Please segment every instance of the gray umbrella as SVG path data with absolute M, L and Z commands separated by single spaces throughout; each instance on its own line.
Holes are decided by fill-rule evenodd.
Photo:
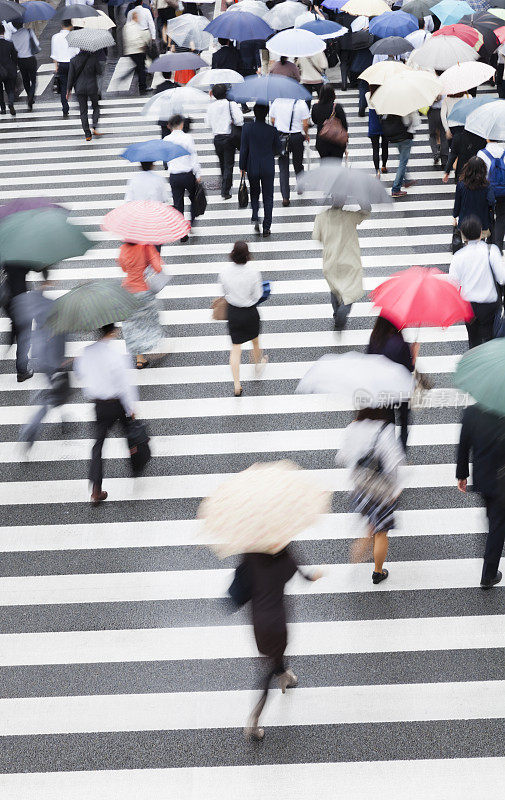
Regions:
M 298 187 L 303 191 L 314 191 L 326 198 L 336 207 L 342 207 L 346 205 L 358 205 L 363 209 L 369 209 L 372 204 L 392 203 L 392 200 L 379 180 L 371 173 L 358 169 L 343 167 L 340 159 L 324 159 L 324 166 L 305 172 L 298 181 Z
M 22 8 L 19 4 L 15 3 L 10 0 L 0 0 L 0 20 L 5 21 L 5 22 L 23 18 L 23 12 Z
M 87 5 L 77 4 L 67 5 L 68 6 L 63 5 L 58 8 L 53 18 L 55 20 L 72 19 L 89 17 L 94 16 L 99 16 L 98 11 Z
M 402 6 L 402 11 L 411 14 L 419 19 L 423 18 L 431 14 L 431 8 L 434 4 L 433 0 L 407 0 Z
M 374 55 L 384 54 L 382 55 L 395 56 L 400 55 L 412 51 L 414 48 L 410 42 L 404 38 L 396 36 L 390 36 L 376 42 L 369 48 L 371 53 Z
M 71 31 L 67 36 L 67 42 L 69 46 L 76 47 L 87 52 L 94 52 L 114 46 L 115 42 L 109 31 L 96 29 L 83 29 Z

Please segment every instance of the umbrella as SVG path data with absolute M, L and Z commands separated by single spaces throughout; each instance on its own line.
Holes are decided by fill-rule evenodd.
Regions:
M 294 26 L 296 19 L 300 14 L 302 7 L 300 3 L 293 0 L 284 0 L 273 7 L 265 16 L 265 22 L 272 28 L 276 30 L 282 30 Z
M 166 90 L 159 93 L 148 100 L 141 111 L 142 115 L 147 116 L 152 120 L 159 121 L 167 121 L 175 114 L 187 115 L 189 109 L 201 109 L 210 103 L 210 98 L 208 94 L 198 89 L 192 87 L 184 86 Z
M 5 21 L 5 22 L 23 18 L 23 11 L 21 6 L 17 3 L 11 2 L 11 0 L 0 0 L 0 20 Z
M 209 89 L 218 84 L 231 85 L 244 82 L 244 77 L 234 70 L 228 69 L 208 69 L 197 74 L 189 81 L 187 85 L 195 88 L 204 89 Z
M 416 16 L 419 20 L 431 14 L 430 6 L 431 7 L 433 0 L 406 0 L 402 6 L 402 10 L 406 13 Z
M 394 75 L 404 71 L 408 68 L 402 62 L 393 60 L 387 60 L 373 64 L 361 73 L 358 77 L 372 85 L 380 86 L 387 80 Z
M 472 12 L 468 12 L 460 21 L 463 23 L 474 27 L 482 33 L 488 32 L 492 32 L 495 28 L 500 27 L 503 23 L 502 19 L 499 18 L 489 11 L 474 13 L 472 9 Z
M 15 199 L 0 206 L 0 221 L 9 216 L 20 212 L 29 211 L 46 208 L 58 208 L 63 211 L 67 211 L 55 201 L 44 197 L 29 197 L 31 198 Z
M 45 21 L 53 18 L 55 14 L 55 9 L 48 3 L 41 0 L 28 0 L 28 2 L 23 3 L 22 10 L 23 8 L 23 22 L 27 23 L 35 21 Z
M 490 8 L 489 11 L 490 14 L 502 20 L 505 20 L 505 9 L 503 8 Z
M 254 101 L 260 104 L 267 105 L 278 97 L 285 98 L 308 100 L 311 96 L 309 92 L 295 80 L 281 75 L 269 75 L 267 76 L 247 76 L 243 83 L 236 85 L 229 90 L 228 95 L 229 99 L 233 100 L 239 103 L 244 103 L 248 101 Z
M 329 20 L 315 19 L 300 26 L 300 30 L 306 30 L 318 36 L 324 40 L 333 39 L 341 36 L 347 33 L 348 29 L 343 26 Z
M 265 40 L 275 32 L 262 18 L 248 12 L 242 12 L 238 14 L 231 14 L 224 12 L 217 16 L 206 26 L 205 31 L 211 34 L 216 38 L 232 39 L 238 42 L 254 40 Z
M 380 38 L 384 38 L 393 36 L 398 37 L 404 37 L 419 28 L 418 21 L 416 17 L 402 11 L 388 11 L 376 17 L 370 21 L 369 28 L 370 33 Z
M 233 475 L 223 482 L 199 507 L 198 517 L 203 520 L 205 533 L 213 537 L 212 549 L 222 558 L 248 552 L 277 553 L 284 549 L 295 536 L 316 522 L 319 515 L 329 511 L 331 494 L 321 490 L 320 486 L 304 471 L 291 461 L 255 464 L 246 470 Z
M 293 58 L 304 57 L 309 57 L 317 54 L 323 52 L 326 46 L 324 41 L 315 34 L 300 28 L 299 29 L 283 30 L 272 37 L 266 44 L 267 49 L 272 53 L 276 55 L 285 56 Z
M 370 52 L 374 55 L 384 54 L 394 56 L 401 55 L 411 51 L 414 49 L 413 45 L 407 40 L 398 36 L 390 36 L 374 43 L 370 48 Z
M 70 31 L 67 36 L 67 42 L 69 46 L 76 47 L 87 52 L 95 52 L 115 45 L 114 39 L 108 30 L 89 30 L 83 29 Z
M 326 9 L 331 11 L 335 11 L 339 12 L 348 0 L 323 0 L 322 7 Z
M 152 73 L 157 72 L 170 72 L 174 70 L 193 70 L 209 66 L 198 54 L 189 52 L 180 52 L 178 53 L 167 53 L 155 59 L 150 66 L 148 71 Z
M 409 326 L 426 326 L 447 327 L 456 322 L 468 321 L 474 317 L 470 303 L 463 299 L 457 287 L 437 268 L 414 267 L 395 273 L 371 292 L 374 304 L 381 308 L 381 315 L 386 317 L 399 329 Z
M 505 100 L 498 99 L 475 110 L 467 117 L 465 125 L 466 130 L 483 138 L 495 141 L 505 141 Z
M 122 288 L 119 281 L 112 279 L 103 279 L 79 285 L 57 299 L 47 320 L 55 334 L 96 330 L 107 324 L 125 320 L 137 310 L 139 305 L 135 295 Z
M 135 201 L 124 203 L 111 211 L 105 216 L 102 222 L 102 230 L 111 231 L 125 241 L 132 243 L 145 244 L 162 244 L 178 240 L 187 235 L 191 227 L 182 214 L 171 206 L 160 202 L 150 201 Z
M 342 8 L 341 10 L 354 16 L 364 16 L 368 17 L 377 16 L 390 11 L 390 8 L 384 0 L 349 0 Z
M 498 28 L 496 28 L 493 33 L 496 38 L 502 46 L 505 42 L 505 26 L 502 27 Z
M 189 14 L 182 14 L 182 15 L 166 22 L 166 32 L 168 37 L 181 47 L 190 47 L 199 51 L 207 49 L 211 45 L 213 38 L 209 33 L 205 31 L 208 21 L 206 17 Z
M 470 393 L 473 398 L 487 410 L 501 415 L 505 414 L 505 339 L 500 338 L 492 340 L 470 350 L 464 354 L 457 365 L 454 377 L 454 384 L 462 390 Z
M 451 24 L 459 22 L 465 15 L 474 13 L 472 7 L 464 0 L 442 0 L 431 7 L 431 12 L 439 18 L 442 25 Z
M 455 65 L 444 71 L 440 77 L 443 87 L 444 93 L 450 95 L 458 94 L 478 86 L 491 78 L 495 73 L 495 68 L 483 62 L 465 62 Z
M 441 36 L 435 37 L 431 36 L 420 48 L 413 51 L 409 57 L 407 64 L 414 63 L 423 68 L 430 68 L 443 71 L 458 63 L 477 60 L 478 54 L 474 49 L 457 37 L 453 36 Z
M 392 203 L 391 199 L 384 187 L 376 178 L 374 174 L 358 169 L 343 167 L 340 159 L 329 159 L 324 159 L 324 165 L 303 173 L 298 181 L 298 189 L 304 191 L 314 191 L 331 201 L 334 206 L 357 205 L 364 209 L 369 209 L 372 204 Z
M 295 391 L 299 394 L 335 394 L 345 397 L 352 407 L 377 407 L 390 403 L 395 403 L 408 400 L 412 393 L 413 385 L 412 375 L 406 367 L 393 361 L 382 355 L 374 355 L 352 351 L 339 355 L 324 355 L 304 374 Z
M 162 161 L 167 162 L 171 160 L 188 154 L 187 150 L 181 146 L 169 141 L 161 139 L 154 139 L 131 144 L 120 156 L 131 162 L 151 162 Z
M 40 208 L 11 214 L 3 220 L 0 226 L 0 261 L 39 270 L 68 258 L 81 256 L 93 245 L 78 227 L 69 223 L 65 212 L 56 208 Z
M 433 36 L 438 36 L 442 35 L 449 36 L 455 36 L 478 51 L 484 42 L 482 34 L 473 27 L 459 23 L 457 24 L 447 25 L 434 32 Z
M 465 125 L 467 116 L 481 106 L 495 101 L 497 99 L 492 96 L 483 96 L 481 97 L 463 98 L 454 105 L 448 117 L 448 121 L 451 126 Z
M 72 20 L 72 24 L 76 24 L 85 29 L 102 30 L 109 30 L 115 27 L 115 24 L 107 14 L 100 10 L 97 10 L 99 16 L 93 16 Z
M 233 4 L 227 11 L 227 13 L 234 11 L 246 12 L 254 14 L 262 18 L 265 17 L 269 10 L 265 3 L 260 0 L 241 0 L 238 2 Z
M 372 104 L 378 114 L 394 114 L 404 116 L 426 106 L 430 106 L 441 92 L 441 83 L 433 74 L 420 70 L 407 70 L 397 74 L 386 80 L 376 91 L 373 96 Z
M 94 16 L 98 16 L 98 11 L 90 6 L 81 4 L 73 4 L 71 5 L 61 5 L 55 12 L 53 19 L 58 20 L 84 18 Z

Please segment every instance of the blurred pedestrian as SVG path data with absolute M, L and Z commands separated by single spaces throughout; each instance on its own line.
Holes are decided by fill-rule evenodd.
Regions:
M 297 59 L 296 63 L 300 71 L 300 82 L 307 90 L 312 95 L 314 91 L 319 97 L 321 89 L 325 84 L 326 78 L 326 71 L 328 68 L 328 62 L 324 52 L 308 57 L 301 57 Z M 308 101 L 309 108 L 312 100 Z
M 299 69 L 294 62 L 290 61 L 286 56 L 280 56 L 280 59 L 272 64 L 269 69 L 269 74 L 285 76 L 300 82 L 301 76 Z
M 4 25 L 0 23 L 0 114 L 6 114 L 6 104 L 4 94 L 4 90 L 7 97 L 7 103 L 9 111 L 12 116 L 16 115 L 14 104 L 15 100 L 15 86 L 17 71 L 17 52 L 12 42 L 5 40 L 5 30 Z
M 228 329 L 232 343 L 230 354 L 230 367 L 232 372 L 234 384 L 234 396 L 241 396 L 243 391 L 240 381 L 240 368 L 242 344 L 251 341 L 253 349 L 252 354 L 256 376 L 260 376 L 267 362 L 267 357 L 263 355 L 259 342 L 260 326 L 260 317 L 258 312 L 257 305 L 263 294 L 263 286 L 260 272 L 250 264 L 251 257 L 248 246 L 244 241 L 237 241 L 230 254 L 231 263 L 224 268 L 220 274 L 219 278 L 228 307 L 227 317 Z
M 484 162 L 486 168 L 487 178 L 492 188 L 495 199 L 495 222 L 493 236 L 493 240 L 503 254 L 503 244 L 505 232 L 505 146 L 503 142 L 494 141 L 488 140 L 487 145 L 477 152 L 477 157 Z
M 118 264 L 127 275 L 122 284 L 125 289 L 135 295 L 138 302 L 138 309 L 128 319 L 123 322 L 122 329 L 128 351 L 131 355 L 136 357 L 136 369 L 142 369 L 150 364 L 145 355 L 156 347 L 161 339 L 162 335 L 155 295 L 149 288 L 146 282 L 145 271 L 150 268 L 155 272 L 162 272 L 161 258 L 158 249 L 153 245 L 148 245 L 125 243 L 121 246 L 118 258 Z
M 11 22 L 15 29 L 11 36 L 11 40 L 17 52 L 17 60 L 27 98 L 27 106 L 29 111 L 31 111 L 35 102 L 37 73 L 37 60 L 35 56 L 40 50 L 39 41 L 32 30 L 24 27 L 22 18 Z
M 128 180 L 125 195 L 125 201 L 152 201 L 168 203 L 170 199 L 168 188 L 165 178 L 158 172 L 154 171 L 154 163 L 150 162 L 140 162 L 141 171 L 135 174 Z
M 96 439 L 92 451 L 89 473 L 89 479 L 92 486 L 91 505 L 97 506 L 107 499 L 108 493 L 102 490 L 103 473 L 102 450 L 105 439 L 111 429 L 118 421 L 126 438 L 128 418 L 133 418 L 138 397 L 138 391 L 131 378 L 131 359 L 119 350 L 114 341 L 120 332 L 112 323 L 101 327 L 99 341 L 87 346 L 75 362 L 74 370 L 87 398 L 94 402 L 96 417 L 95 431 Z
M 266 124 L 266 117 L 268 113 L 268 106 L 256 104 L 254 108 L 255 121 L 244 125 L 242 133 L 239 166 L 243 176 L 247 171 L 250 185 L 252 220 L 256 233 L 260 233 L 259 206 L 260 186 L 263 202 L 264 213 L 263 226 L 263 237 L 270 237 L 272 220 L 275 167 L 274 157 L 281 152 L 281 142 L 279 134 L 275 127 Z
M 286 98 L 276 98 L 270 107 L 271 124 L 279 131 L 283 145 L 278 159 L 280 187 L 283 207 L 290 206 L 289 156 L 291 156 L 296 179 L 304 170 L 303 164 L 304 146 L 304 141 L 310 141 L 309 133 L 310 113 L 307 104 L 304 100 L 293 100 Z
M 375 110 L 370 103 L 371 98 L 378 87 L 371 84 L 369 94 L 367 95 L 368 111 L 368 137 L 371 141 L 372 147 L 373 161 L 377 177 L 380 179 L 381 174 L 387 173 L 387 164 L 389 153 L 388 139 L 384 134 L 380 119 Z M 382 166 L 379 165 L 382 159 Z
M 26 278 L 29 271 L 28 269 L 8 264 L 4 266 L 8 288 L 9 300 L 5 306 L 5 310 L 11 321 L 11 345 L 16 343 L 16 364 L 17 382 L 23 382 L 33 376 L 33 370 L 28 368 L 32 321 L 28 308 Z
M 429 141 L 433 156 L 433 163 L 435 167 L 440 164 L 446 165 L 449 151 L 449 144 L 441 117 L 442 96 L 438 96 L 429 108 L 427 114 L 429 130 Z
M 147 93 L 147 80 L 145 64 L 146 51 L 151 41 L 151 35 L 149 30 L 143 29 L 139 23 L 138 12 L 134 11 L 129 18 L 123 28 L 123 55 L 128 57 L 134 62 L 134 70 L 137 76 L 139 92 L 140 96 Z
M 174 19 L 179 8 L 179 0 L 153 0 L 152 5 L 153 8 L 156 12 L 156 26 L 158 39 L 166 43 L 166 25 L 169 20 Z
M 126 19 L 126 24 L 131 20 L 134 14 L 135 14 L 138 23 L 142 29 L 148 31 L 151 39 L 154 41 L 156 40 L 156 33 L 153 16 L 149 7 L 143 5 L 143 0 L 133 0 L 133 7 L 128 11 Z
M 52 36 L 51 41 L 51 56 L 55 65 L 55 75 L 57 82 L 62 105 L 63 117 L 67 118 L 69 114 L 69 106 L 66 95 L 70 60 L 79 52 L 78 48 L 70 47 L 66 41 L 68 34 L 73 28 L 71 20 L 63 20 L 61 24 L 61 30 Z
M 215 100 L 209 106 L 206 117 L 206 125 L 212 129 L 215 152 L 218 157 L 221 175 L 221 197 L 226 200 L 231 199 L 231 188 L 233 180 L 233 173 L 235 158 L 235 150 L 240 148 L 240 141 L 237 142 L 236 129 L 242 128 L 244 121 L 244 116 L 238 104 L 226 98 L 227 88 L 225 84 L 218 84 L 213 86 L 211 93 Z
M 414 113 L 404 116 L 389 114 L 381 117 L 381 124 L 384 135 L 387 137 L 389 143 L 393 143 L 398 149 L 399 153 L 399 162 L 397 172 L 393 184 L 391 194 L 393 198 L 399 198 L 404 196 L 408 193 L 401 187 L 407 188 L 416 182 L 407 178 L 407 167 L 410 156 L 415 130 L 420 126 L 420 116 L 416 111 Z
M 490 237 L 495 200 L 494 193 L 487 178 L 487 169 L 485 164 L 480 158 L 475 156 L 468 161 L 462 171 L 459 182 L 456 187 L 455 200 L 453 211 L 453 225 L 460 228 L 465 219 L 474 216 L 479 219 L 482 230 L 482 238 Z
M 321 86 L 318 99 L 311 108 L 311 118 L 317 129 L 315 146 L 320 158 L 343 158 L 348 145 L 339 145 L 321 136 L 321 131 L 325 122 L 332 116 L 339 120 L 344 130 L 348 131 L 348 124 L 345 112 L 341 104 L 336 102 L 335 91 L 331 84 L 327 83 Z
M 196 186 L 200 181 L 201 169 L 193 138 L 190 134 L 183 131 L 185 119 L 177 113 L 167 122 L 171 132 L 166 140 L 183 147 L 189 154 L 171 160 L 169 164 L 170 174 L 169 178 L 173 197 L 173 205 L 180 213 L 184 215 L 184 197 L 187 192 L 191 205 L 191 224 L 193 225 L 196 217 L 195 206 Z M 181 239 L 182 243 L 188 240 L 187 235 Z
M 443 183 L 447 183 L 453 166 L 455 170 L 455 183 L 458 182 L 462 171 L 467 162 L 481 150 L 486 144 L 486 140 L 467 131 L 460 125 L 454 132 L 450 142 L 450 148 L 445 169 L 445 173 L 442 178 Z
M 92 132 L 95 137 L 101 136 L 97 129 L 100 114 L 99 103 L 99 91 L 98 80 L 102 72 L 103 66 L 97 53 L 80 52 L 70 60 L 68 75 L 66 98 L 68 102 L 71 93 L 74 88 L 79 107 L 81 123 L 85 136 L 86 141 L 92 141 Z M 92 130 L 90 128 L 88 114 L 88 100 L 92 104 Z

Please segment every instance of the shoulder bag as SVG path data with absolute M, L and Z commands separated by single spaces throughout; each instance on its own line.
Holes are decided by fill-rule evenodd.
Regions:
M 328 143 L 343 148 L 347 147 L 348 141 L 348 132 L 344 127 L 342 123 L 335 115 L 335 107 L 334 105 L 332 113 L 328 119 L 323 124 L 319 134 L 319 138 Z
M 384 504 L 392 501 L 394 494 L 394 487 L 390 477 L 384 471 L 384 467 L 381 458 L 377 455 L 376 450 L 379 439 L 382 433 L 390 423 L 385 421 L 378 431 L 368 452 L 358 460 L 353 471 L 353 482 L 355 486 L 355 491 L 368 497 L 372 503 Z
M 201 180 L 196 185 L 195 195 L 194 202 L 194 211 L 195 217 L 202 216 L 205 212 L 207 205 L 207 200 L 205 188 Z
M 142 474 L 151 458 L 151 453 L 149 445 L 149 437 L 145 425 L 139 420 L 130 418 L 127 421 L 127 428 L 126 432 L 130 454 L 131 469 L 134 477 L 138 477 Z
M 171 280 L 171 275 L 163 271 L 157 272 L 150 267 L 148 267 L 144 273 L 144 278 L 149 290 L 155 294 L 158 294 Z
M 289 146 L 291 131 L 295 108 L 297 100 L 294 100 L 293 103 L 290 120 L 289 127 L 289 132 L 280 132 L 281 146 L 279 157 L 287 157 L 289 154 Z
M 269 297 L 271 292 L 271 288 L 270 281 L 263 281 L 262 284 L 263 289 L 263 293 L 259 300 L 257 301 L 256 305 L 258 305 L 266 301 Z
M 212 304 L 211 303 L 212 313 L 212 319 L 219 321 L 223 321 L 228 319 L 228 304 L 224 296 L 213 299 Z

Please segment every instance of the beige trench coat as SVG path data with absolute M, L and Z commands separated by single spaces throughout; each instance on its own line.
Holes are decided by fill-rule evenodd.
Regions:
M 356 227 L 371 214 L 366 211 L 350 211 L 332 207 L 318 214 L 315 219 L 312 238 L 323 243 L 323 272 L 331 291 L 344 304 L 350 304 L 362 297 L 363 293 L 362 267 L 359 242 Z

